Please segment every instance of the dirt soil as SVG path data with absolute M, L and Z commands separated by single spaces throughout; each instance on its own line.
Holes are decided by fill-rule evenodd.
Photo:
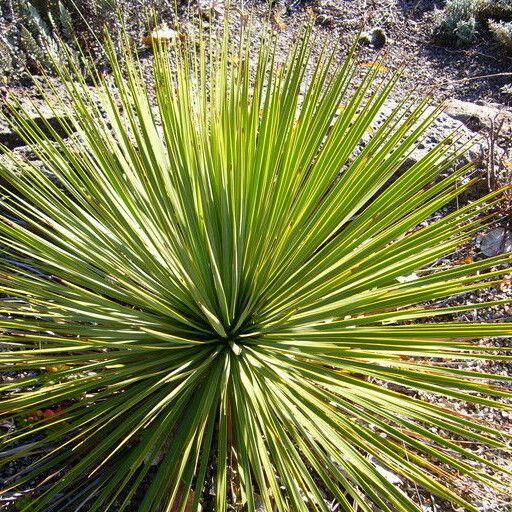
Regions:
M 407 67 L 404 86 L 417 87 L 419 92 L 429 92 L 438 101 L 448 98 L 455 98 L 468 101 L 497 103 L 504 106 L 511 103 L 512 98 L 501 92 L 500 87 L 512 82 L 512 56 L 507 56 L 484 32 L 476 44 L 467 49 L 459 49 L 442 46 L 433 39 L 435 10 L 441 8 L 444 2 L 437 0 L 317 0 L 303 3 L 319 14 L 330 16 L 330 22 L 324 29 L 336 32 L 338 36 L 350 41 L 356 36 L 359 29 L 367 30 L 377 27 L 383 28 L 387 36 L 387 41 L 382 50 L 391 65 L 399 66 L 405 63 Z M 367 47 L 368 57 L 377 52 Z

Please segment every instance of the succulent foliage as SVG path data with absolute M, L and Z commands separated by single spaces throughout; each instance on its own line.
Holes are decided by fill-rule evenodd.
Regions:
M 512 21 L 512 0 L 475 0 L 477 13 L 478 17 L 485 19 L 490 19 L 508 21 Z
M 437 39 L 460 46 L 468 46 L 477 41 L 489 29 L 500 46 L 510 52 L 510 37 L 507 31 L 512 18 L 512 0 L 448 0 L 444 8 L 436 11 L 435 19 L 436 19 L 434 34 Z
M 101 34 L 105 27 L 112 25 L 119 15 L 119 5 L 116 0 L 87 0 L 83 1 L 69 0 L 19 0 L 15 2 L 9 2 L 9 8 L 0 6 L 0 73 L 9 76 L 17 75 L 26 71 L 38 73 L 43 72 L 57 73 L 57 68 L 65 65 L 70 55 L 78 62 L 82 62 L 84 52 L 91 58 L 91 53 L 97 59 L 102 56 L 97 54 L 100 48 L 95 46 L 95 32 Z
M 326 511 L 334 499 L 344 510 L 421 512 L 420 506 L 382 473 L 382 467 L 468 510 L 477 510 L 457 493 L 454 483 L 460 474 L 497 488 L 505 488 L 510 474 L 459 440 L 501 449 L 511 436 L 419 396 L 426 393 L 486 406 L 512 408 L 497 399 L 509 395 L 505 388 L 487 383 L 512 379 L 453 368 L 451 360 L 508 358 L 470 340 L 510 335 L 511 324 L 446 322 L 438 319 L 476 306 L 440 306 L 439 299 L 500 284 L 510 253 L 448 268 L 435 263 L 467 242 L 492 216 L 488 209 L 499 200 L 499 191 L 433 220 L 431 216 L 474 182 L 460 185 L 469 168 L 449 172 L 464 149 L 455 145 L 456 133 L 408 168 L 405 163 L 438 112 L 425 100 L 404 99 L 379 126 L 375 121 L 400 75 L 381 76 L 382 65 L 359 69 L 352 50 L 340 65 L 329 44 L 312 56 L 311 29 L 305 30 L 284 61 L 277 56 L 275 34 L 245 26 L 242 35 L 203 32 L 172 47 L 154 44 L 154 81 L 149 86 L 144 69 L 129 48 L 121 61 L 110 47 L 112 76 L 88 71 L 97 85 L 92 89 L 73 63 L 62 69 L 61 107 L 71 109 L 67 138 L 29 122 L 14 102 L 12 121 L 49 172 L 8 152 L 11 163 L 0 168 L 3 181 L 0 233 L 4 254 L 0 261 L 2 371 L 29 373 L 1 385 L 0 416 L 17 421 L 16 433 L 2 435 L 3 444 L 20 446 L 3 463 L 38 453 L 4 488 L 17 488 L 35 480 L 42 482 L 24 511 L 77 511 L 85 500 L 90 511 L 126 510 L 135 503 L 139 512 L 196 510 L 210 498 L 219 512 L 234 504 L 249 511 Z
M 436 19 L 435 34 L 436 38 L 449 41 L 459 46 L 468 46 L 476 40 L 478 34 L 477 23 L 475 16 L 475 0 L 448 0 L 443 10 L 436 11 Z
M 508 52 L 512 52 L 512 22 L 497 22 L 490 20 L 489 23 L 489 28 L 491 32 L 499 44 Z

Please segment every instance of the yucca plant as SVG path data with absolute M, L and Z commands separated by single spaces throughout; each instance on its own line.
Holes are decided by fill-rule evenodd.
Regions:
M 145 70 L 128 47 L 121 60 L 109 49 L 112 74 L 95 74 L 96 88 L 89 87 L 78 69 L 62 70 L 61 103 L 74 114 L 65 127 L 73 137 L 63 138 L 50 127 L 33 126 L 12 103 L 13 121 L 45 168 L 6 152 L 11 163 L 2 165 L 3 190 L 1 224 L 2 370 L 19 376 L 2 384 L 1 417 L 14 419 L 17 430 L 1 437 L 8 451 L 4 464 L 32 455 L 19 472 L 4 483 L 5 490 L 39 483 L 23 511 L 165 511 L 204 510 L 327 511 L 335 501 L 343 511 L 421 511 L 419 505 L 385 475 L 388 471 L 470 511 L 477 508 L 458 494 L 456 480 L 462 475 L 505 491 L 510 472 L 469 448 L 473 442 L 501 450 L 512 436 L 424 398 L 426 394 L 506 409 L 506 376 L 486 375 L 447 364 L 457 359 L 508 359 L 472 339 L 510 335 L 511 324 L 442 322 L 435 318 L 472 309 L 477 305 L 440 306 L 439 299 L 499 284 L 512 257 L 508 254 L 447 268 L 436 262 L 466 243 L 489 221 L 500 191 L 456 209 L 454 199 L 473 183 L 466 167 L 448 173 L 466 148 L 456 146 L 456 133 L 405 170 L 404 164 L 439 111 L 409 94 L 380 124 L 375 121 L 400 78 L 397 74 L 381 77 L 383 65 L 360 68 L 352 50 L 340 65 L 328 40 L 312 55 L 311 29 L 306 29 L 282 60 L 274 33 L 246 28 L 236 38 L 228 29 L 180 38 L 171 45 L 154 43 L 154 81 L 148 85 Z M 448 203 L 452 211 L 442 217 L 432 215 Z M 500 301 L 477 304 L 483 308 Z

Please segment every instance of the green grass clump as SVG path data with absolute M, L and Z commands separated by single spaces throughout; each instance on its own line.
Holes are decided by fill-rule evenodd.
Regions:
M 498 305 L 501 301 L 453 306 L 439 303 L 448 297 L 502 284 L 511 253 L 446 268 L 439 259 L 457 250 L 497 216 L 489 209 L 500 201 L 500 191 L 440 216 L 431 217 L 472 185 L 468 166 L 448 173 L 463 152 L 451 136 L 404 171 L 405 163 L 439 113 L 427 100 L 403 99 L 380 125 L 374 122 L 400 78 L 397 74 L 379 78 L 383 66 L 366 67 L 363 78 L 352 51 L 340 65 L 328 43 L 316 57 L 311 50 L 320 43 L 308 28 L 282 59 L 275 33 L 247 27 L 235 35 L 229 31 L 183 35 L 171 45 L 154 41 L 153 82 L 127 42 L 122 60 L 109 48 L 111 75 L 88 69 L 94 89 L 73 64 L 61 69 L 62 87 L 55 108 L 70 110 L 69 139 L 30 123 L 15 101 L 8 104 L 17 128 L 45 168 L 7 152 L 11 164 L 1 164 L 0 238 L 4 254 L 0 260 L 1 332 L 0 370 L 15 376 L 1 384 L 0 417 L 15 421 L 15 432 L 1 434 L 2 451 L 18 446 L 1 460 L 5 465 L 35 453 L 4 485 L 4 491 L 40 484 L 20 509 L 35 512 L 90 511 L 197 511 L 202 503 L 217 511 L 327 512 L 334 499 L 344 511 L 421 512 L 420 504 L 387 478 L 389 471 L 471 512 L 478 508 L 458 494 L 455 479 L 463 476 L 505 491 L 512 473 L 470 447 L 477 443 L 499 451 L 512 436 L 478 420 L 422 398 L 427 393 L 483 406 L 512 409 L 499 398 L 511 396 L 504 387 L 487 383 L 511 381 L 511 377 L 455 368 L 457 360 L 505 360 L 474 338 L 509 336 L 512 324 L 442 320 L 453 313 Z

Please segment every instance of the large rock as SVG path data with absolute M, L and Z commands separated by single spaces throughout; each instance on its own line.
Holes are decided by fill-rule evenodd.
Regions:
M 7 120 L 12 114 L 6 104 L 6 99 L 12 106 L 18 101 L 20 105 L 19 112 L 37 127 L 44 131 L 50 140 L 54 140 L 52 133 L 53 129 L 59 136 L 68 136 L 72 130 L 69 122 L 71 118 L 62 99 L 66 94 L 65 89 L 57 85 L 54 93 L 48 90 L 50 101 L 54 98 L 56 107 L 52 109 L 35 87 L 18 86 L 14 88 L 4 87 L 0 89 L 0 143 L 9 149 L 13 149 L 25 145 L 23 137 L 11 128 Z M 57 93 L 61 97 L 54 97 Z
M 443 141 L 452 139 L 456 133 L 456 145 L 460 147 L 467 145 L 469 149 L 458 161 L 456 167 L 469 163 L 473 163 L 482 178 L 463 194 L 464 200 L 474 200 L 481 197 L 490 191 L 488 186 L 487 173 L 487 163 L 492 149 L 495 161 L 500 161 L 507 153 L 497 143 L 491 147 L 489 137 L 482 133 L 478 133 L 470 129 L 464 122 L 449 115 L 445 111 L 438 116 L 427 130 L 423 137 L 418 142 L 417 146 L 404 163 L 402 170 L 403 172 L 423 157 Z M 398 105 L 395 101 L 387 101 L 379 112 L 375 121 L 375 126 L 380 126 Z M 363 145 L 371 138 L 371 134 L 367 134 L 362 142 Z M 428 108 L 426 115 L 433 111 Z
M 420 159 L 442 142 L 453 138 L 456 133 L 457 144 L 461 146 L 466 144 L 471 146 L 466 154 L 461 157 L 461 163 L 467 163 L 471 161 L 479 162 L 488 150 L 488 142 L 486 138 L 477 134 L 472 131 L 462 122 L 445 113 L 441 113 L 432 123 L 422 138 L 418 142 L 417 146 L 409 156 L 406 165 L 411 165 Z M 378 128 L 392 113 L 397 107 L 397 102 L 390 100 L 385 103 L 379 112 L 374 123 Z M 425 116 L 433 112 L 433 106 L 425 111 Z M 368 141 L 372 134 L 367 135 Z
M 512 251 L 512 232 L 504 227 L 498 227 L 487 232 L 480 240 L 480 250 L 485 256 L 490 257 L 503 253 Z
M 69 125 L 70 118 L 69 114 L 60 109 L 51 109 L 46 102 L 40 98 L 36 97 L 29 97 L 20 99 L 21 109 L 28 119 L 45 132 L 49 139 L 53 141 L 52 129 L 60 136 L 65 136 L 69 135 L 71 125 Z M 3 113 L 0 117 L 0 143 L 9 149 L 13 149 L 25 145 L 23 138 L 16 131 L 12 129 L 7 121 L 3 116 L 9 116 L 8 108 L 3 108 Z
M 496 130 L 500 126 L 498 137 L 503 139 L 512 137 L 512 112 L 504 107 L 499 107 L 488 104 L 481 104 L 463 101 L 456 99 L 451 99 L 446 102 L 445 111 L 448 115 L 462 122 L 469 128 L 474 131 L 488 130 Z

